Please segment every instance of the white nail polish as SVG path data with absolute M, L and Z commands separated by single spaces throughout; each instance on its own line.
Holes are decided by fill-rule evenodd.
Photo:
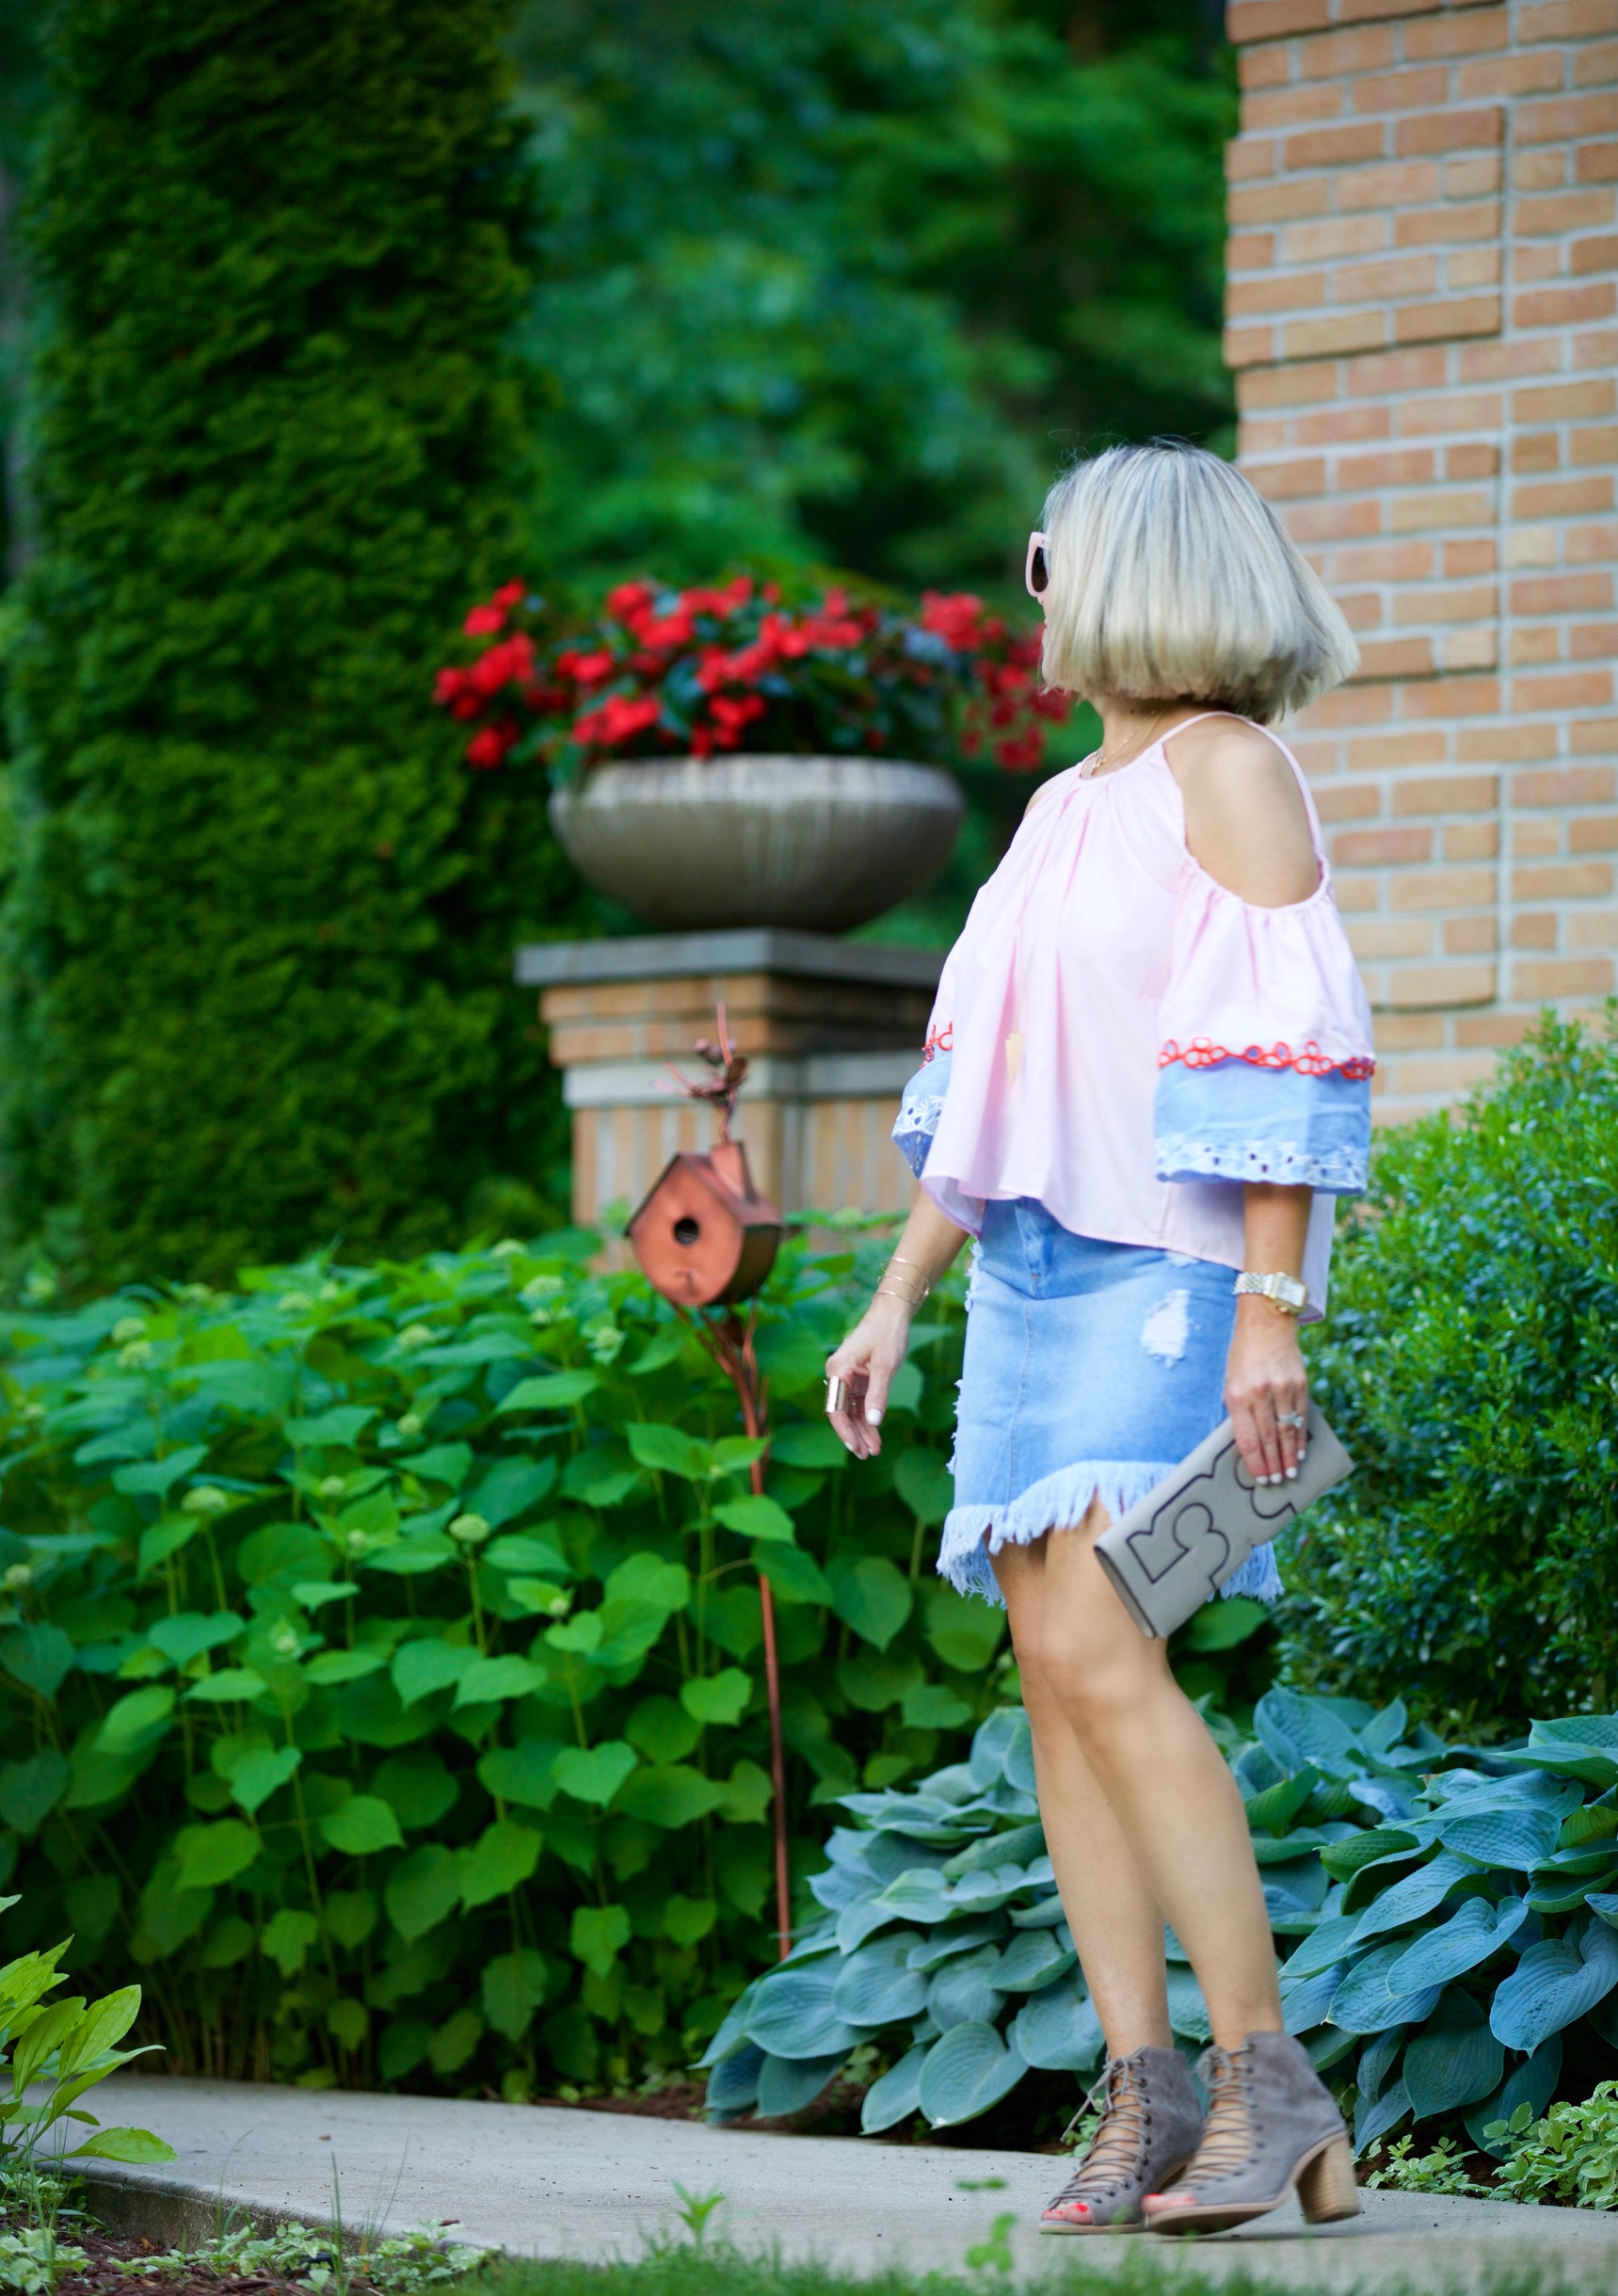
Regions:
M 1286 1470 L 1286 1480 L 1297 1480 L 1298 1469 L 1295 1466 Z

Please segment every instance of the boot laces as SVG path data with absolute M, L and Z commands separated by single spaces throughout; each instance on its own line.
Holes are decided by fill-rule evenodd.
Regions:
M 1200 2063 L 1198 2070 L 1211 2095 L 1202 2139 L 1186 2177 L 1187 2184 L 1228 2175 L 1246 2165 L 1254 2143 L 1247 2091 L 1252 2065 L 1250 2052 L 1245 2047 L 1230 2052 L 1210 2047 Z
M 1111 2059 L 1074 2116 L 1077 2122 L 1099 2095 L 1103 2098 L 1101 2125 L 1077 2170 L 1050 2206 L 1054 2209 L 1071 2201 L 1106 2198 L 1139 2173 L 1145 2143 L 1145 2097 L 1138 2069 L 1127 2059 Z

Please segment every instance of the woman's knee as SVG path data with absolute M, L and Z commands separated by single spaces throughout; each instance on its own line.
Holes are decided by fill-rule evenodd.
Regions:
M 1014 1644 L 1026 1704 L 1036 1727 L 1036 1710 L 1060 1718 L 1082 1739 L 1101 1738 L 1126 1722 L 1150 1694 L 1159 1666 L 1147 1646 L 1138 1652 L 1105 1632 L 1084 1630 L 1069 1621 L 1052 1622 L 1026 1638 L 1024 1646 Z

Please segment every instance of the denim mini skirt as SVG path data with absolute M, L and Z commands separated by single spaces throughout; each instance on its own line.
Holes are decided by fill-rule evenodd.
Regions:
M 953 1463 L 954 1502 L 943 1528 L 937 1569 L 960 1591 L 1001 1602 L 989 1554 L 1078 1524 L 1097 1495 L 1113 1519 L 1170 1472 L 1226 1416 L 1222 1389 L 1236 1306 L 1229 1266 L 1157 1249 L 1094 1239 L 1068 1231 L 1034 1200 L 990 1202 L 973 1260 Z M 1221 1591 L 1271 1598 L 1281 1591 L 1272 1548 L 1257 1549 Z

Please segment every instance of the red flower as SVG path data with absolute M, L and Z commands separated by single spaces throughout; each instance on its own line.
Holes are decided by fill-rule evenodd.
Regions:
M 532 673 L 535 662 L 534 641 L 524 633 L 517 633 L 501 644 L 488 650 L 465 673 L 470 685 L 486 698 L 492 697 L 507 682 L 526 680 Z
M 505 617 L 505 609 L 491 603 L 473 607 L 468 613 L 462 626 L 466 634 L 475 636 L 495 634 L 504 627 Z
M 518 739 L 520 729 L 513 720 L 502 720 L 495 724 L 482 728 L 473 735 L 467 747 L 466 758 L 469 764 L 478 769 L 490 770 L 500 767 L 507 752 Z
M 609 592 L 605 602 L 605 611 L 611 617 L 628 622 L 652 606 L 654 594 L 651 586 L 644 582 L 635 581 L 621 584 Z
M 467 681 L 467 672 L 460 667 L 447 666 L 437 671 L 432 697 L 436 704 L 446 707 L 464 690 Z
M 520 581 L 511 581 L 498 587 L 492 594 L 491 603 L 508 610 L 522 599 L 525 586 Z
M 610 650 L 604 649 L 589 652 L 568 650 L 557 654 L 554 666 L 559 675 L 571 679 L 581 685 L 598 684 L 612 675 L 616 666 L 615 657 Z
M 654 697 L 610 696 L 597 710 L 585 714 L 574 722 L 573 738 L 584 747 L 613 747 L 655 725 L 661 715 L 661 702 Z
M 924 593 L 920 619 L 923 629 L 940 637 L 954 650 L 967 650 L 981 639 L 980 620 L 984 610 L 981 599 L 966 593 L 946 595 L 929 591 Z

